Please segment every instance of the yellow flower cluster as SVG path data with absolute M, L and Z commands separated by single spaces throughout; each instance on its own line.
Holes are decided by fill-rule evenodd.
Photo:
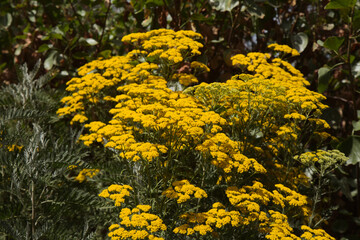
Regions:
M 72 93 L 71 96 L 64 97 L 61 102 L 66 105 L 57 111 L 58 116 L 72 115 L 71 125 L 76 122 L 83 123 L 90 119 L 87 117 L 88 105 L 108 102 L 114 99 L 107 94 L 113 92 L 111 89 L 115 86 L 120 86 L 126 83 L 140 83 L 152 76 L 162 74 L 168 76 L 167 80 L 170 81 L 177 79 L 185 86 L 189 84 L 198 82 L 196 78 L 193 74 L 174 76 L 176 68 L 169 69 L 167 65 L 178 63 L 184 61 L 192 56 L 200 54 L 199 50 L 203 45 L 195 40 L 203 37 L 201 35 L 192 31 L 180 31 L 176 32 L 172 30 L 161 29 L 143 33 L 135 33 L 123 37 L 122 41 L 135 44 L 142 50 L 136 49 L 130 52 L 125 56 L 116 56 L 109 59 L 99 59 L 86 64 L 78 69 L 78 73 L 79 77 L 74 78 L 67 82 L 68 86 L 66 90 Z M 193 69 L 208 69 L 204 64 L 198 63 L 193 63 Z
M 265 237 L 265 238 L 271 240 L 299 240 L 301 239 L 294 234 L 293 233 L 293 228 L 289 225 L 287 216 L 279 212 L 275 211 L 269 210 L 269 214 L 270 214 L 269 220 L 265 223 L 260 224 L 260 226 L 264 229 L 261 229 L 267 233 Z
M 276 201 L 284 208 L 286 203 L 292 207 L 299 207 L 302 211 L 304 216 L 308 216 L 309 215 L 309 211 L 307 197 L 298 193 L 295 191 L 281 184 L 276 184 L 275 186 L 279 191 L 283 193 L 283 195 L 281 195 L 278 191 L 274 190 L 273 192 L 273 196 Z
M 134 83 L 119 87 L 118 90 L 121 94 L 117 95 L 114 100 L 118 104 L 109 112 L 113 115 L 113 119 L 107 124 L 101 122 L 95 121 L 85 125 L 92 133 L 81 136 L 80 140 L 84 141 L 84 145 L 89 145 L 96 141 L 102 142 L 106 139 L 105 147 L 112 148 L 120 151 L 120 156 L 126 159 L 136 161 L 142 158 L 150 161 L 162 154 L 166 153 L 168 149 L 178 150 L 187 146 L 191 143 L 196 143 L 200 141 L 200 137 L 208 131 L 215 133 L 222 129 L 218 125 L 223 125 L 227 122 L 214 112 L 208 111 L 193 98 L 182 93 L 177 93 L 173 92 L 166 86 L 166 82 L 163 78 L 152 76 L 141 84 Z M 138 141 L 136 136 L 148 135 L 149 134 L 154 135 L 157 142 L 150 141 L 144 142 Z
M 173 231 L 174 233 L 179 234 L 188 235 L 192 235 L 196 233 L 198 233 L 201 235 L 207 235 L 205 234 L 210 233 L 214 230 L 211 227 L 205 224 L 199 224 L 193 227 L 190 227 L 189 224 L 184 224 L 180 226 L 175 228 Z
M 219 202 L 217 202 L 212 205 L 212 209 L 211 209 L 207 212 L 206 213 L 207 217 L 206 218 L 206 224 L 213 227 L 217 228 L 221 228 L 225 226 L 226 225 L 230 225 L 233 227 L 237 227 L 241 224 L 243 224 L 244 219 L 243 219 L 238 211 L 227 211 L 225 210 L 225 206 Z
M 231 204 L 238 209 L 241 214 L 241 225 L 248 225 L 252 222 L 260 220 L 262 222 L 262 226 L 269 225 L 274 219 L 266 217 L 268 214 L 262 210 L 261 211 L 261 206 L 279 205 L 283 210 L 287 204 L 288 205 L 294 208 L 299 209 L 303 212 L 303 216 L 308 216 L 308 203 L 306 197 L 280 184 L 275 185 L 278 190 L 280 191 L 274 190 L 271 192 L 265 189 L 262 183 L 255 181 L 252 186 L 245 186 L 240 189 L 236 187 L 227 187 L 226 194 Z M 273 210 L 273 214 L 277 214 L 277 212 Z M 263 230 L 266 232 L 270 232 L 268 228 L 267 231 Z
M 309 240 L 334 240 L 336 239 L 332 237 L 323 230 L 321 229 L 312 229 L 309 227 L 305 225 L 304 224 L 301 228 L 304 232 L 301 236 L 302 239 Z
M 210 69 L 203 63 L 196 61 L 191 62 L 191 65 L 190 65 L 192 69 L 194 69 L 195 72 L 210 72 Z
M 307 165 L 312 165 L 316 163 L 318 163 L 326 168 L 336 165 L 341 165 L 345 163 L 348 159 L 345 155 L 345 154 L 336 149 L 332 150 L 326 150 L 328 151 L 322 150 L 321 149 L 313 152 L 308 152 L 304 153 L 299 156 L 295 156 L 295 159 L 299 160 L 302 164 Z
M 196 233 L 201 235 L 205 235 L 209 233 L 214 233 L 214 230 L 222 228 L 227 225 L 231 225 L 233 227 L 238 227 L 242 221 L 242 217 L 238 211 L 226 211 L 224 205 L 216 201 L 208 212 L 198 213 L 186 213 L 180 216 L 180 218 L 186 220 L 187 223 L 175 228 L 173 231 L 174 233 L 186 235 L 192 235 Z
M 292 153 L 295 144 L 292 143 L 289 147 L 289 142 L 296 142 L 299 138 L 304 130 L 311 129 L 316 129 L 320 130 L 328 127 L 327 123 L 317 118 L 321 115 L 321 110 L 327 107 L 320 102 L 325 98 L 321 95 L 310 91 L 302 84 L 298 82 L 292 82 L 290 78 L 283 80 L 279 77 L 270 76 L 268 79 L 263 76 L 255 77 L 251 75 L 242 74 L 235 76 L 230 80 L 225 83 L 213 83 L 209 84 L 203 83 L 199 85 L 186 89 L 186 93 L 195 97 L 200 101 L 210 110 L 218 112 L 221 116 L 227 120 L 233 131 L 237 131 L 238 139 L 246 143 L 242 149 L 245 153 L 252 152 L 260 153 L 264 147 L 258 144 L 266 144 L 272 154 L 277 155 L 281 149 Z M 262 141 L 256 141 L 250 142 L 249 139 L 256 139 L 261 137 Z M 261 148 L 255 150 L 256 147 Z
M 23 146 L 15 144 L 11 144 L 13 145 L 5 145 L 5 146 L 9 152 L 12 152 L 16 150 L 18 151 L 22 151 L 20 150 L 24 147 Z M 0 141 L 0 148 L 4 146 L 3 145 Z M 0 132 L 1 135 L 3 132 Z M 0 136 L 0 140 L 2 140 L 1 138 Z
M 164 239 L 155 235 L 158 231 L 164 231 L 168 228 L 158 216 L 147 212 L 152 208 L 148 205 L 137 205 L 134 209 L 127 208 L 123 208 L 120 213 L 119 217 L 121 220 L 120 224 L 112 224 L 109 228 L 110 232 L 108 235 L 112 240 L 127 239 L 131 239 L 135 240 L 139 239 L 160 240 L 164 240 Z
M 198 83 L 198 79 L 192 74 L 180 73 L 176 73 L 173 75 L 173 79 L 176 80 L 178 80 L 180 84 L 185 85 L 183 86 L 188 86 L 195 83 Z
M 127 185 L 120 185 L 114 184 L 105 189 L 98 195 L 101 197 L 106 198 L 110 198 L 110 199 L 115 201 L 115 206 L 120 206 L 122 205 L 120 204 L 125 202 L 125 198 L 126 196 L 130 196 L 130 191 L 134 190 L 133 189 L 131 186 Z
M 184 60 L 184 58 L 200 54 L 199 49 L 203 47 L 203 45 L 193 39 L 200 39 L 203 37 L 201 35 L 192 31 L 184 31 L 184 30 L 175 32 L 171 30 L 167 29 L 160 29 L 144 33 L 133 33 L 123 37 L 122 40 L 124 42 L 131 43 L 143 48 L 148 52 L 148 57 L 157 57 L 172 64 L 178 63 Z
M 253 186 L 246 186 L 240 189 L 236 187 L 227 187 L 226 194 L 231 204 L 232 205 L 237 208 L 242 215 L 241 220 L 241 224 L 245 226 L 251 223 L 259 220 L 263 221 L 267 220 L 265 212 L 261 211 L 261 206 L 268 205 L 272 197 L 272 193 L 266 190 L 260 182 L 254 182 Z
M 21 149 L 24 147 L 22 146 L 21 146 L 14 144 L 12 145 L 7 147 L 8 151 L 11 152 L 16 150 L 21 151 Z
M 227 136 L 223 133 L 218 133 L 209 139 L 205 140 L 201 145 L 197 146 L 197 150 L 205 154 L 210 153 L 212 160 L 212 164 L 224 170 L 225 173 L 229 173 L 233 171 L 233 170 L 238 173 L 243 173 L 248 171 L 251 169 L 255 172 L 262 173 L 266 173 L 266 169 L 253 158 L 249 158 L 239 152 L 239 144 L 235 141 L 233 141 Z
M 286 85 L 290 84 L 300 86 L 305 86 L 309 85 L 309 82 L 303 78 L 303 74 L 289 63 L 279 58 L 271 58 L 271 54 L 257 53 L 248 53 L 246 56 L 242 54 L 235 55 L 231 58 L 233 66 L 238 66 L 251 73 L 253 73 L 253 77 L 257 77 L 267 79 L 271 79 L 274 81 L 282 81 Z M 321 94 L 317 94 L 321 96 Z
M 275 43 L 273 44 L 268 45 L 268 48 L 273 49 L 275 51 L 282 52 L 286 54 L 291 54 L 293 56 L 298 56 L 300 55 L 298 51 L 286 45 L 280 45 Z
M 298 192 L 297 183 L 309 184 L 303 171 L 305 167 L 294 160 L 293 154 L 299 154 L 303 147 L 304 138 L 315 131 L 320 132 L 329 127 L 327 123 L 319 118 L 326 106 L 320 102 L 326 97 L 305 88 L 309 83 L 290 63 L 266 53 L 239 54 L 232 57 L 233 64 L 240 67 L 246 74 L 237 75 L 224 83 L 204 83 L 191 87 L 187 86 L 197 83 L 196 73 L 208 72 L 209 68 L 205 64 L 189 60 L 192 56 L 200 54 L 201 43 L 196 40 L 202 36 L 191 31 L 177 31 L 160 29 L 144 33 L 133 33 L 122 38 L 123 42 L 133 45 L 135 49 L 125 56 L 96 60 L 81 67 L 78 72 L 79 76 L 69 81 L 67 90 L 72 94 L 61 101 L 66 105 L 57 111 L 60 116 L 67 115 L 72 117 L 71 123 L 83 123 L 87 131 L 79 138 L 85 145 L 100 144 L 118 154 L 122 160 L 130 160 L 129 167 L 140 166 L 135 170 L 140 174 L 147 174 L 154 178 L 156 186 L 165 190 L 162 194 L 177 201 L 164 200 L 163 204 L 173 204 L 171 220 L 173 233 L 200 238 L 204 235 L 227 231 L 232 227 L 246 229 L 265 239 L 298 239 L 289 223 L 293 220 L 302 224 L 309 211 L 307 198 Z M 139 205 L 132 209 L 123 207 L 120 214 L 120 223 L 111 225 L 109 236 L 113 239 L 163 239 L 166 226 L 158 216 L 149 213 L 151 206 Z M 306 165 L 310 163 L 335 164 L 346 161 L 336 152 L 319 153 L 307 153 L 295 158 Z M 112 185 L 98 195 L 115 200 L 115 206 L 120 206 L 133 189 L 127 185 Z M 286 46 L 274 44 L 268 47 L 286 54 L 297 55 L 296 51 Z M 311 236 L 322 236 L 319 230 L 305 229 L 304 238 Z M 210 201 L 215 202 L 210 210 L 201 205 Z M 191 180 L 194 184 L 183 178 L 189 172 Z M 175 91 L 180 86 L 187 87 L 185 91 Z M 213 188 L 218 188 L 221 193 L 214 194 Z M 191 206 L 192 210 L 183 211 L 186 206 Z M 210 180 L 214 185 L 217 178 L 218 186 L 209 185 Z M 83 172 L 81 176 L 86 179 L 88 173 Z M 211 190 L 206 192 L 197 186 Z M 193 212 L 200 208 L 204 212 Z M 184 179 L 171 183 L 175 179 Z
M 85 181 L 86 181 L 87 177 L 90 178 L 92 178 L 97 175 L 100 171 L 100 169 L 82 169 L 79 173 L 77 177 L 74 178 L 76 179 L 73 179 L 81 183 Z
M 207 195 L 205 191 L 200 188 L 193 185 L 187 180 L 183 180 L 179 181 L 176 181 L 172 183 L 173 187 L 170 187 L 163 192 L 162 195 L 164 195 L 169 198 L 176 199 L 177 199 L 177 203 L 181 203 L 186 202 L 186 201 L 191 199 L 192 195 L 195 198 L 199 199 L 203 198 L 207 198 Z

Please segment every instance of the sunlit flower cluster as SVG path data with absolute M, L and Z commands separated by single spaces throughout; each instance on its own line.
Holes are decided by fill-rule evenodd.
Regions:
M 265 173 L 266 169 L 253 158 L 249 158 L 239 152 L 239 145 L 237 142 L 233 141 L 223 133 L 218 133 L 209 139 L 205 140 L 202 144 L 197 147 L 197 150 L 204 153 L 210 153 L 212 159 L 212 163 L 216 166 L 224 170 L 224 172 L 229 173 L 232 171 L 234 171 L 241 174 L 250 170 L 250 169 L 256 172 Z
M 316 133 L 327 139 L 325 131 L 329 126 L 325 121 L 319 118 L 326 106 L 321 102 L 325 97 L 306 88 L 309 83 L 298 70 L 286 61 L 268 53 L 239 54 L 232 57 L 233 64 L 244 72 L 223 83 L 198 83 L 197 74 L 211 71 L 204 63 L 192 61 L 191 57 L 199 55 L 202 44 L 198 41 L 202 36 L 192 31 L 176 31 L 161 29 L 143 33 L 134 33 L 123 37 L 122 41 L 133 49 L 125 56 L 96 60 L 81 67 L 78 72 L 79 77 L 69 80 L 67 90 L 71 95 L 63 98 L 64 107 L 58 110 L 59 116 L 71 116 L 71 123 L 83 123 L 85 129 L 79 140 L 86 146 L 102 146 L 111 150 L 124 167 L 119 169 L 121 181 L 136 187 L 136 194 L 129 196 L 134 189 L 128 185 L 112 185 L 98 195 L 115 200 L 115 206 L 121 206 L 120 223 L 111 225 L 109 236 L 113 239 L 163 239 L 164 235 L 198 239 L 204 236 L 218 236 L 223 230 L 227 234 L 245 229 L 261 239 L 299 239 L 300 228 L 310 214 L 311 203 L 297 185 L 306 186 L 312 183 L 303 172 L 310 163 L 335 165 L 344 163 L 345 157 L 336 151 L 320 151 L 300 155 L 306 147 L 306 141 Z M 294 56 L 299 55 L 297 51 L 283 45 L 271 44 L 270 49 Z M 304 229 L 302 237 L 309 240 L 309 236 L 327 236 L 323 230 Z M 84 169 L 77 178 L 81 181 L 98 173 Z M 135 204 L 151 201 L 152 206 Z M 136 208 L 128 208 L 130 203 Z
M 114 118 L 107 124 L 101 122 L 95 121 L 85 125 L 89 129 L 91 133 L 84 135 L 80 138 L 86 146 L 96 142 L 104 143 L 106 147 L 115 149 L 119 151 L 121 157 L 131 160 L 136 161 L 142 158 L 149 161 L 167 152 L 169 148 L 176 150 L 182 149 L 192 143 L 197 143 L 205 133 L 210 131 L 214 133 L 222 129 L 218 126 L 226 123 L 226 121 L 214 112 L 208 111 L 193 98 L 182 93 L 176 93 L 167 88 L 165 80 L 159 77 L 151 77 L 142 84 L 129 84 L 118 88 L 119 94 L 113 99 L 118 103 L 110 111 Z M 154 140 L 145 142 L 137 141 L 137 137 L 150 134 L 157 136 Z M 177 139 L 170 138 L 171 134 L 177 136 Z
M 293 228 L 289 225 L 287 216 L 279 212 L 271 210 L 269 210 L 269 214 L 270 214 L 269 220 L 264 223 L 259 225 L 261 226 L 263 231 L 267 232 L 265 239 L 274 240 L 282 240 L 286 239 L 290 240 L 296 239 L 294 240 L 299 240 L 301 239 L 294 234 L 293 233 Z
M 188 86 L 195 83 L 198 83 L 198 79 L 192 74 L 180 73 L 178 74 L 174 74 L 173 77 L 174 80 L 178 80 L 180 84 L 185 85 L 183 86 Z
M 219 202 L 217 202 L 212 205 L 212 209 L 206 212 L 200 213 L 186 213 L 181 215 L 180 218 L 188 222 L 180 226 L 175 228 L 172 232 L 184 235 L 192 235 L 197 234 L 202 235 L 206 235 L 209 233 L 215 233 L 216 230 L 222 228 L 227 225 L 231 225 L 233 227 L 238 227 L 242 219 L 238 211 L 228 211 L 224 209 L 224 205 Z
M 123 239 L 131 239 L 135 240 L 139 239 L 160 240 L 165 240 L 162 238 L 157 236 L 156 233 L 160 231 L 165 231 L 167 228 L 161 219 L 156 215 L 147 212 L 152 208 L 148 205 L 137 205 L 134 209 L 127 208 L 123 208 L 120 213 L 119 218 L 121 219 L 120 224 L 112 224 L 109 228 L 110 232 L 108 235 L 112 240 Z
M 121 206 L 121 204 L 125 202 L 125 197 L 131 196 L 130 195 L 130 191 L 134 190 L 133 189 L 131 186 L 127 185 L 120 185 L 114 184 L 103 190 L 99 195 L 99 196 L 104 198 L 108 198 L 115 201 L 115 206 Z
M 207 195 L 205 191 L 200 188 L 193 185 L 187 180 L 182 180 L 180 181 L 176 181 L 172 183 L 172 187 L 170 187 L 163 192 L 162 194 L 169 198 L 176 199 L 177 199 L 177 203 L 181 203 L 185 202 L 189 200 L 193 197 L 199 199 L 203 198 L 207 198 Z
M 328 234 L 322 229 L 312 229 L 309 227 L 305 225 L 304 224 L 301 228 L 304 232 L 301 236 L 302 239 L 309 240 L 334 240 L 336 239 L 332 237 Z
M 268 48 L 273 49 L 275 51 L 282 52 L 286 54 L 291 54 L 293 56 L 298 56 L 300 55 L 298 51 L 286 45 L 280 45 L 275 43 L 273 44 L 268 45 Z
M 57 112 L 59 116 L 71 115 L 72 117 L 71 125 L 76 122 L 83 123 L 89 120 L 86 113 L 88 104 L 103 104 L 112 100 L 112 98 L 106 94 L 113 93 L 111 89 L 115 86 L 120 86 L 126 83 L 141 83 L 151 76 L 160 75 L 167 76 L 166 80 L 169 81 L 176 79 L 186 86 L 197 82 L 196 77 L 192 74 L 176 76 L 177 72 L 176 66 L 169 68 L 169 65 L 180 63 L 195 55 L 200 55 L 199 49 L 204 46 L 196 40 L 202 38 L 201 35 L 192 31 L 176 31 L 165 29 L 161 29 L 143 33 L 134 33 L 123 37 L 122 41 L 126 43 L 130 43 L 141 49 L 136 49 L 130 52 L 125 56 L 116 56 L 109 59 L 99 59 L 86 64 L 78 69 L 78 75 L 81 77 L 76 77 L 67 82 L 68 86 L 66 90 L 72 93 L 70 96 L 64 97 L 61 101 L 66 105 Z M 207 66 L 199 62 L 193 63 L 194 72 L 201 73 L 195 69 L 208 70 Z

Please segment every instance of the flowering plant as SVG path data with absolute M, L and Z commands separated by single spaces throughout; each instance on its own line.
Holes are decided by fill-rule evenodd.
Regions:
M 134 33 L 126 36 L 121 40 L 135 48 L 126 55 L 92 61 L 78 70 L 79 77 L 69 81 L 67 89 L 72 95 L 63 98 L 64 107 L 57 110 L 60 116 L 71 116 L 71 123 L 83 124 L 88 131 L 78 139 L 88 146 L 93 145 L 102 146 L 112 151 L 122 165 L 115 183 L 99 195 L 114 200 L 116 206 L 120 207 L 120 222 L 110 226 L 109 238 L 116 239 L 182 239 L 184 234 L 193 239 L 231 238 L 245 236 L 252 239 L 334 239 L 321 229 L 312 229 L 319 224 L 313 222 L 316 209 L 304 190 L 313 184 L 304 171 L 315 165 L 313 155 L 302 155 L 309 146 L 310 141 L 317 143 L 316 149 L 331 136 L 324 131 L 330 126 L 319 117 L 326 106 L 321 103 L 325 96 L 306 89 L 308 83 L 300 72 L 281 57 L 299 55 L 297 51 L 286 46 L 274 44 L 269 46 L 277 54 L 259 53 L 239 54 L 232 57 L 233 65 L 243 71 L 224 83 L 199 84 L 196 75 L 211 70 L 204 64 L 190 59 L 200 54 L 201 35 L 191 31 L 176 31 L 161 29 L 143 33 Z M 315 163 L 326 166 L 343 163 L 347 159 L 338 151 L 337 162 L 327 158 Z

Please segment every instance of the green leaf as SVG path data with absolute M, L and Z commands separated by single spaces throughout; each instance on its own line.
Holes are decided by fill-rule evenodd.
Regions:
M 164 1 L 160 0 L 147 0 L 145 4 L 146 4 L 147 7 L 151 7 L 162 6 L 164 5 Z
M 308 44 L 308 36 L 304 32 L 300 32 L 295 35 L 292 36 L 291 39 L 293 47 L 300 53 L 304 51 Z
M 211 5 L 213 9 L 218 10 L 216 11 L 227 12 L 225 11 L 231 12 L 231 10 L 239 5 L 239 1 L 235 0 L 210 0 L 210 5 Z
M 19 45 L 16 49 L 14 53 L 15 56 L 19 56 L 21 53 L 23 46 L 24 45 Z
M 352 67 L 352 73 L 354 77 L 354 78 L 358 78 L 360 75 L 360 61 L 358 62 L 356 62 Z
M 324 43 L 324 47 L 327 48 L 331 50 L 338 51 L 340 47 L 343 43 L 344 42 L 344 38 L 342 37 L 338 37 L 332 36 L 334 37 L 330 37 L 326 39 Z
M 328 88 L 329 84 L 329 81 L 331 77 L 331 69 L 328 67 L 323 67 L 318 70 L 318 92 L 321 93 L 325 92 Z
M 78 10 L 77 13 L 78 14 L 82 17 L 85 17 L 86 13 L 86 11 L 82 9 L 83 10 Z
M 360 129 L 360 121 L 352 121 L 353 131 L 356 132 L 354 131 L 359 131 Z
M 7 63 L 5 62 L 1 64 L 0 65 L 0 72 L 6 67 Z
M 95 45 L 99 44 L 98 43 L 95 39 L 92 38 L 88 38 L 84 41 L 88 42 L 86 43 L 92 46 Z
M 6 29 L 7 28 L 11 25 L 12 21 L 12 15 L 10 13 L 6 13 L 5 15 L 0 17 L 0 27 L 2 27 Z
M 210 21 L 214 19 L 211 17 L 205 17 L 203 14 L 195 13 L 191 15 L 191 19 L 195 21 L 200 21 L 204 22 L 205 21 Z
M 247 0 L 246 2 L 245 0 L 246 10 L 251 16 L 262 19 L 265 17 L 265 14 L 262 8 L 255 4 L 253 0 Z
M 46 70 L 50 70 L 56 62 L 58 53 L 56 50 L 52 50 L 54 51 L 51 51 L 49 55 L 44 62 L 44 67 Z
M 48 50 L 50 48 L 48 44 L 42 44 L 38 49 L 37 51 L 40 53 L 44 52 Z
M 105 50 L 103 51 L 102 51 L 98 54 L 101 56 L 106 59 L 107 57 L 108 59 L 111 55 L 111 50 Z
M 331 0 L 325 7 L 325 9 L 342 9 L 351 8 L 355 6 L 356 2 L 356 0 Z
M 353 20 L 353 29 L 355 33 L 359 28 L 360 30 L 360 10 L 355 10 Z
M 348 165 L 353 164 L 360 162 L 360 136 L 355 135 L 351 135 L 339 145 L 338 149 L 348 156 L 349 156 L 349 159 L 346 164 Z
M 72 55 L 74 59 L 81 60 L 85 59 L 86 56 L 88 56 L 88 54 L 84 52 L 79 52 L 75 53 Z
M 317 40 L 317 43 L 318 45 L 323 47 L 324 46 L 324 42 L 320 40 Z
M 350 55 L 350 64 L 352 64 L 354 62 L 355 58 L 355 56 L 354 55 Z M 343 60 L 344 59 L 347 59 L 348 55 L 347 57 L 347 54 L 346 54 L 342 55 Z
M 151 16 L 147 18 L 142 21 L 141 25 L 144 27 L 145 27 L 149 26 L 152 22 L 152 17 Z
M 62 40 L 63 38 L 63 36 L 59 33 L 54 33 L 54 32 L 50 34 L 50 38 L 55 39 L 57 39 Z
M 342 177 L 340 181 L 339 182 L 340 188 L 342 192 L 346 197 L 349 201 L 353 201 L 353 200 L 350 189 L 349 185 L 349 179 L 350 181 L 352 180 L 345 177 Z M 342 173 L 345 174 L 347 173 Z

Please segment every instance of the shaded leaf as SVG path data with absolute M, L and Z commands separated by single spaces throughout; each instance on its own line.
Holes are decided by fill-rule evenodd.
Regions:
M 325 7 L 325 9 L 342 9 L 351 8 L 355 6 L 356 2 L 356 0 L 331 0 Z
M 46 70 L 50 70 L 56 62 L 57 57 L 58 53 L 58 52 L 54 50 L 52 51 L 51 51 L 49 55 L 44 62 L 44 67 Z
M 111 50 L 106 50 L 102 51 L 98 54 L 104 58 L 109 58 L 111 55 Z
M 152 22 L 152 17 L 151 16 L 147 18 L 142 21 L 141 25 L 144 27 L 145 27 L 149 26 Z
M 6 13 L 5 15 L 0 17 L 0 26 L 4 28 L 8 28 L 11 25 L 12 21 L 12 15 L 10 13 Z
M 360 136 L 359 136 L 354 135 L 350 136 L 339 145 L 338 149 L 348 156 L 349 156 L 349 159 L 346 164 L 348 165 L 353 164 L 360 162 Z
M 344 38 L 342 37 L 338 37 L 332 36 L 334 37 L 330 37 L 326 39 L 324 43 L 324 47 L 329 49 L 331 50 L 338 51 L 340 47 L 344 41 Z
M 253 0 L 247 0 L 245 1 L 244 1 L 246 6 L 246 10 L 251 16 L 256 17 L 262 19 L 265 17 L 265 14 L 263 10 L 260 6 L 256 5 Z
M 231 12 L 231 10 L 239 5 L 239 1 L 233 0 L 210 0 L 210 3 L 213 9 L 218 10 L 216 11 L 227 12 L 225 11 Z
M 50 48 L 48 44 L 42 44 L 38 49 L 37 51 L 40 53 L 44 52 Z
M 356 62 L 352 67 L 352 73 L 356 79 L 357 78 L 360 76 L 360 61 L 358 62 Z
M 318 70 L 318 88 L 317 88 L 319 93 L 323 93 L 324 92 L 328 89 L 329 83 L 329 81 L 331 77 L 331 69 L 328 67 L 323 67 Z
M 352 121 L 353 131 L 359 131 L 360 129 L 360 121 Z
M 92 46 L 95 45 L 99 44 L 98 43 L 95 39 L 91 38 L 88 38 L 84 40 L 88 43 L 86 44 L 88 44 Z
M 300 53 L 304 51 L 308 44 L 308 36 L 304 32 L 300 32 L 295 35 L 292 36 L 291 39 L 293 47 Z

